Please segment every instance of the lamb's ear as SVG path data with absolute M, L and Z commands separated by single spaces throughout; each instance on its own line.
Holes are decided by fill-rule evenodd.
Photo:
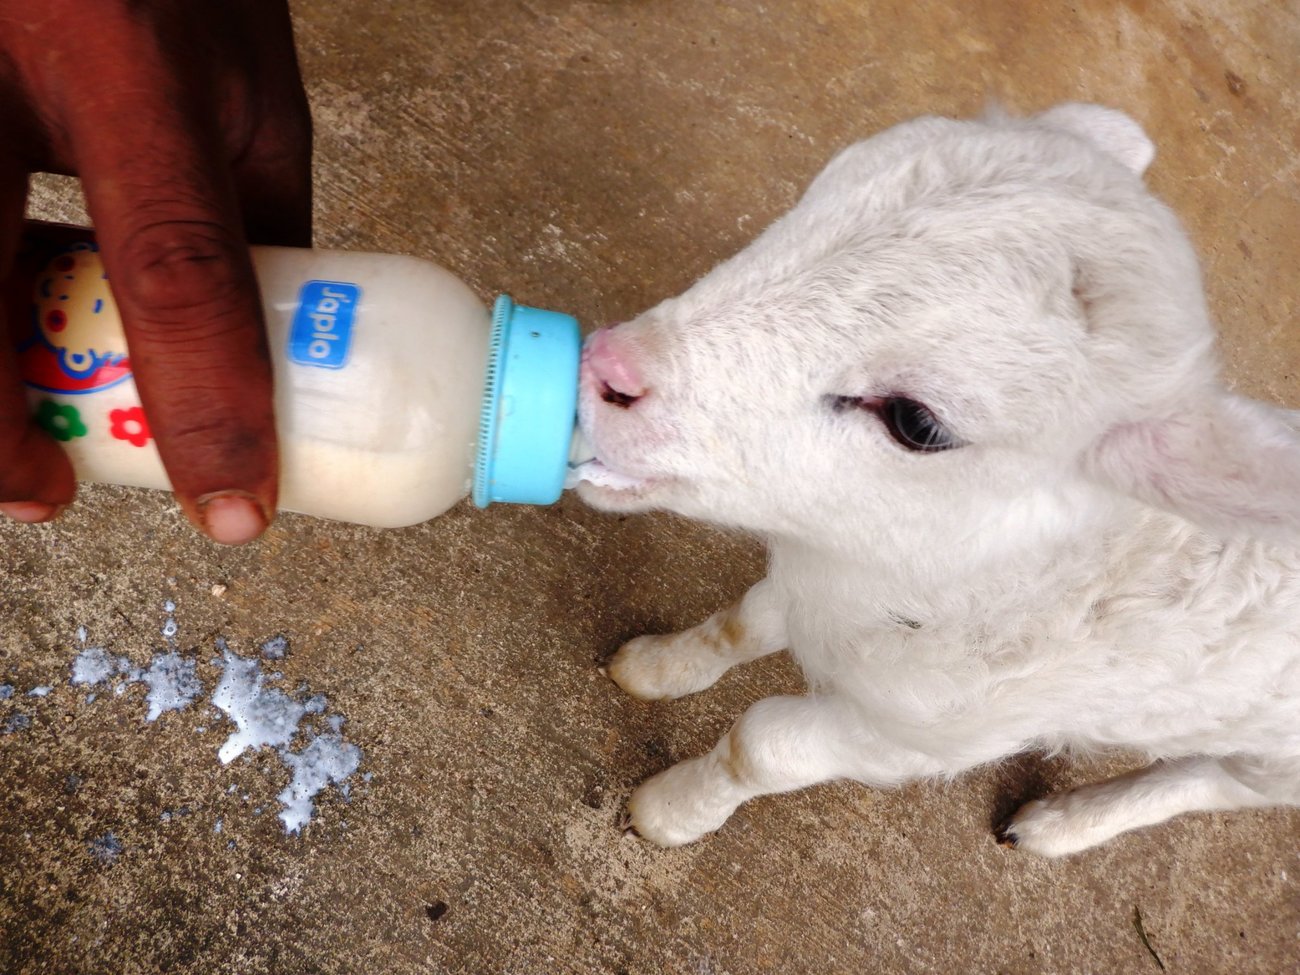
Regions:
M 1201 402 L 1160 419 L 1137 421 L 1112 428 L 1093 448 L 1088 459 L 1089 475 L 1108 486 L 1157 506 L 1166 508 L 1210 529 L 1275 538 L 1300 539 L 1300 415 L 1225 392 L 1218 392 Z
M 1083 138 L 1139 175 L 1143 174 L 1154 158 L 1156 148 L 1138 123 L 1122 112 L 1097 105 L 1082 103 L 1064 103 L 1036 116 L 1039 122 L 1054 128 L 1066 131 Z

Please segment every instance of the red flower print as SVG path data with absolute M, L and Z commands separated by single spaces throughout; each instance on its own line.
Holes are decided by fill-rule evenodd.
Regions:
M 111 426 L 110 433 L 114 438 L 126 441 L 137 447 L 144 447 L 151 438 L 151 433 L 142 408 L 138 406 L 127 409 L 116 409 L 109 412 Z

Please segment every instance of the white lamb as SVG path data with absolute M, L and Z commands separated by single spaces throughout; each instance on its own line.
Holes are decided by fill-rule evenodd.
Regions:
M 1223 389 L 1196 260 L 1178 221 L 1141 183 L 1154 149 L 1136 122 L 1113 110 L 1070 103 L 1029 119 L 916 119 L 847 149 L 814 182 L 801 202 L 750 246 L 680 296 L 588 341 L 580 413 L 598 459 L 583 469 L 585 500 L 611 512 L 661 508 L 759 534 L 770 547 L 770 574 L 738 603 L 683 634 L 635 638 L 610 661 L 609 674 L 633 696 L 670 699 L 709 687 L 728 667 L 788 647 L 812 688 L 807 697 L 771 697 L 750 708 L 708 755 L 672 766 L 636 789 L 628 810 L 638 834 L 664 846 L 688 843 L 721 826 L 742 801 L 846 776 L 880 788 L 920 777 L 946 776 L 1026 750 L 1136 748 L 1154 763 L 1125 777 L 1025 804 L 1000 831 L 1005 842 L 1047 856 L 1068 854 L 1183 812 L 1300 803 L 1300 440 L 1290 414 Z

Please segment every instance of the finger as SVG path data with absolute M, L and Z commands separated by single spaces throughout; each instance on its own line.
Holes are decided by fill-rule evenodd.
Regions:
M 74 91 L 66 109 L 70 141 L 116 301 L 120 308 L 140 398 L 180 505 L 193 522 L 217 541 L 238 544 L 258 536 L 269 522 L 276 504 L 278 459 L 272 410 L 272 376 L 257 288 L 212 107 L 161 50 L 153 33 L 134 21 L 105 19 L 102 37 L 83 52 L 83 77 L 96 79 Z
M 312 204 L 312 122 L 307 98 L 300 76 L 288 6 L 281 0 L 259 0 L 245 11 L 245 37 L 252 50 L 252 71 L 259 84 L 244 95 L 253 100 L 254 128 L 245 150 L 231 163 L 249 242 L 301 247 L 311 246 Z
M 13 339 L 28 340 L 18 323 L 30 296 L 30 282 L 15 281 L 10 273 L 21 233 L 26 193 L 26 173 L 10 160 L 0 159 L 0 281 L 5 281 L 4 300 L 0 302 L 0 513 L 24 522 L 48 521 L 75 496 L 75 481 L 71 464 L 55 442 L 32 421 Z

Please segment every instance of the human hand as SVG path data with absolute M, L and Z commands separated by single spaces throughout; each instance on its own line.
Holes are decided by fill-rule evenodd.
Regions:
M 138 393 L 179 504 L 193 523 L 218 542 L 240 544 L 260 535 L 274 514 L 277 498 L 278 458 L 272 406 L 272 375 L 260 302 L 247 243 L 309 246 L 311 233 L 311 122 L 298 71 L 287 0 L 95 0 L 0 0 L 0 280 L 11 295 L 30 172 L 79 175 L 125 332 Z M 46 521 L 72 500 L 76 488 L 71 465 L 54 442 L 31 421 L 11 342 L 0 341 L 0 512 L 26 522 Z M 0 338 L 19 327 L 11 306 L 0 305 Z

